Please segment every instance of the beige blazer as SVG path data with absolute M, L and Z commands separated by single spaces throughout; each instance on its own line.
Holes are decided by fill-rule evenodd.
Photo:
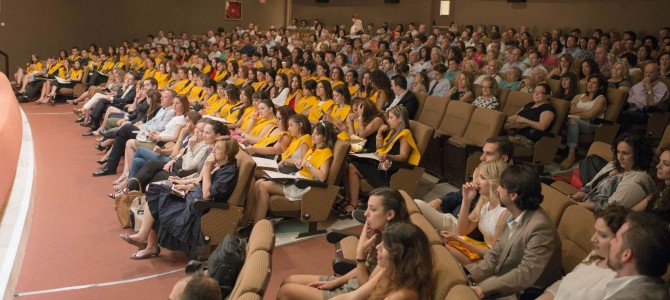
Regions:
M 487 297 L 500 297 L 515 294 L 519 294 L 524 290 L 531 287 L 541 289 L 545 288 L 561 278 L 561 245 L 558 233 L 552 222 L 541 207 L 536 210 L 530 210 L 526 211 L 513 235 L 509 237 L 509 227 L 506 223 L 503 232 L 496 246 L 487 253 L 482 260 L 465 266 L 470 273 L 473 279 L 483 290 Z

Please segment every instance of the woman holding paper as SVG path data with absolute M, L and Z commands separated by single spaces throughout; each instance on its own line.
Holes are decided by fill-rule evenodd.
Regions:
M 295 162 L 295 167 L 299 169 L 297 176 L 324 182 L 327 179 L 333 154 L 333 149 L 337 138 L 335 128 L 331 123 L 320 121 L 315 125 L 311 137 L 314 144 L 308 152 L 300 159 Z M 256 204 L 254 208 L 254 224 L 265 218 L 268 208 L 270 195 L 283 195 L 292 201 L 301 200 L 303 196 L 310 188 L 302 189 L 292 184 L 283 185 L 277 182 L 270 180 L 260 180 L 255 183 L 256 198 L 255 196 Z
M 250 154 L 263 155 L 280 155 L 289 147 L 292 141 L 292 136 L 288 129 L 289 127 L 289 120 L 295 113 L 293 109 L 289 106 L 282 106 L 277 110 L 275 118 L 276 118 L 276 127 L 264 136 L 252 146 L 245 149 L 246 152 Z
M 241 105 L 235 105 L 235 107 L 231 108 L 230 112 L 227 117 L 228 124 L 226 124 L 229 129 L 235 129 L 241 127 L 243 124 L 244 119 L 253 114 L 255 110 L 254 106 L 252 104 L 253 87 L 247 86 L 243 86 L 240 91 L 239 98 Z
M 339 217 L 344 218 L 350 218 L 351 212 L 357 207 L 360 184 L 360 178 L 365 178 L 372 186 L 376 188 L 390 185 L 391 176 L 397 172 L 399 163 L 408 163 L 412 165 L 418 165 L 421 156 L 409 127 L 409 118 L 407 110 L 404 106 L 395 106 L 388 112 L 388 125 L 383 125 L 379 127 L 376 137 L 376 149 L 375 153 L 378 159 L 351 156 L 351 160 L 348 166 L 348 185 L 344 188 L 347 192 L 349 200 L 341 207 Z
M 256 143 L 273 131 L 277 123 L 276 116 L 276 110 L 274 105 L 270 99 L 265 98 L 253 101 L 257 104 L 257 110 L 253 114 L 249 122 L 247 131 L 241 134 L 242 139 L 240 143 L 247 145 L 251 145 Z

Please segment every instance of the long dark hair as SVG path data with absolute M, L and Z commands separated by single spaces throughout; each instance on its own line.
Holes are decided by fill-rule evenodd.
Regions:
M 617 157 L 617 145 L 624 142 L 630 146 L 633 150 L 634 162 L 633 169 L 647 172 L 651 166 L 652 160 L 653 159 L 651 147 L 647 139 L 640 135 L 625 133 L 623 135 L 619 136 L 613 144 L 612 149 L 614 156 L 614 165 L 617 170 L 624 171 Z
M 571 101 L 576 95 L 578 91 L 578 79 L 576 75 L 572 72 L 566 72 L 561 77 L 561 81 L 566 78 L 570 80 L 569 86 L 567 91 L 562 87 L 562 83 L 559 82 L 560 87 L 557 93 L 556 98 Z
M 324 136 L 324 142 L 325 146 L 331 149 L 334 149 L 334 146 L 337 139 L 337 132 L 333 124 L 329 122 L 323 120 L 318 122 L 314 125 L 313 130 L 319 134 Z M 315 150 L 318 145 L 315 144 L 313 146 Z

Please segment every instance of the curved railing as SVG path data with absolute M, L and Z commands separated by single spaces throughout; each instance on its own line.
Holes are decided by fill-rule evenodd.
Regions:
M 6 74 L 0 73 L 0 208 L 0 218 L 3 214 L 14 182 L 22 140 L 22 122 L 21 113 L 18 102 L 13 92 Z

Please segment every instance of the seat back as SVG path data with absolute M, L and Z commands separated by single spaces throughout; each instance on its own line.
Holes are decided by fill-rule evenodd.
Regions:
M 594 228 L 595 218 L 592 212 L 588 209 L 578 205 L 572 205 L 567 207 L 559 223 L 558 232 L 561 239 L 562 255 L 562 265 L 564 273 L 568 273 L 574 269 L 592 250 L 591 238 L 595 231 Z
M 400 194 L 402 195 L 409 215 L 411 215 L 417 213 L 421 213 L 421 211 L 417 205 L 414 201 L 414 199 L 405 191 L 403 190 L 399 190 Z
M 571 205 L 575 204 L 574 201 L 570 200 L 568 196 L 562 193 L 556 189 L 546 184 L 542 183 L 542 194 L 544 198 L 540 205 L 544 211 L 548 214 L 555 226 L 558 226 L 561 219 L 567 207 Z
M 275 243 L 275 236 L 274 229 L 272 224 L 269 220 L 263 219 L 254 225 L 248 240 L 246 257 L 260 250 L 265 251 L 269 253 L 272 253 Z
M 255 170 L 256 164 L 253 160 L 249 154 L 243 151 L 239 151 L 236 155 L 238 171 L 238 178 L 234 189 L 229 199 L 229 204 L 232 206 L 237 206 L 244 207 L 246 200 L 246 196 L 250 187 L 250 184 Z
M 463 138 L 475 143 L 478 146 L 483 146 L 486 140 L 491 137 L 498 136 L 504 123 L 506 116 L 501 112 L 485 108 L 481 108 L 477 107 L 474 111 L 471 119 L 467 127 Z
M 432 136 L 433 136 L 434 130 L 433 128 L 423 124 L 417 121 L 410 120 L 410 129 L 419 151 L 423 155 Z
M 236 281 L 235 285 L 228 299 L 236 299 L 243 294 L 251 292 L 260 295 L 264 295 L 266 289 L 269 282 L 271 271 L 271 255 L 265 251 L 256 251 L 247 257 Z
M 455 259 L 443 245 L 431 245 L 431 253 L 433 264 L 433 273 L 432 277 L 434 284 L 433 290 L 434 292 L 433 299 L 445 299 L 450 290 L 457 285 L 466 283 L 464 272 L 459 264 Z
M 555 135 L 559 135 L 560 131 L 562 127 L 566 122 L 565 121 L 569 112 L 570 106 L 570 102 L 561 99 L 555 98 L 550 98 L 550 103 L 553 107 L 555 111 L 555 117 L 551 127 L 549 131 Z
M 451 136 L 457 136 L 462 137 L 464 133 L 471 118 L 473 112 L 476 107 L 468 103 L 457 101 L 451 101 L 447 107 L 445 115 L 440 124 L 438 129 L 443 132 Z
M 667 144 L 670 144 L 670 125 L 667 125 L 665 129 L 661 139 L 659 143 L 659 148 L 658 146 L 655 152 L 657 153 L 655 154 L 659 154 L 660 148 Z
M 507 117 L 514 115 L 520 111 L 523 107 L 525 105 L 533 100 L 531 94 L 519 91 L 510 91 L 507 96 L 506 101 L 503 108 L 502 107 L 502 111 Z
M 552 92 L 552 94 L 557 94 L 561 87 L 560 80 L 554 79 L 546 79 L 545 81 L 549 86 Z
M 497 97 L 498 98 L 499 104 L 498 110 L 501 111 L 504 107 L 507 101 L 508 96 L 509 96 L 510 91 L 511 90 L 502 88 L 500 89 L 499 89 Z
M 446 300 L 475 300 L 480 299 L 476 294 L 473 289 L 466 285 L 456 285 L 450 289 L 446 297 L 442 299 Z
M 428 238 L 429 244 L 434 245 L 443 245 L 444 243 L 442 239 L 438 234 L 436 230 L 427 220 L 422 214 L 418 213 L 410 214 L 410 222 L 420 228 Z
M 434 96 L 433 95 L 425 97 L 425 103 L 420 111 L 418 115 L 417 121 L 418 121 L 433 128 L 437 128 L 442 120 L 446 112 L 450 100 L 446 97 Z
M 618 89 L 608 88 L 606 93 L 607 103 L 607 107 L 604 114 L 604 119 L 611 121 L 616 122 L 626 101 L 627 101 L 628 93 L 624 91 Z
M 588 151 L 587 155 L 595 154 L 603 158 L 609 162 L 613 160 L 614 156 L 611 145 L 603 142 L 596 141 L 591 144 Z
M 482 91 L 481 84 L 474 84 L 473 87 L 473 91 L 474 99 L 476 99 L 480 96 L 482 95 Z
M 412 92 L 415 96 L 417 100 L 418 104 L 417 110 L 414 117 L 414 120 L 418 120 L 423 109 L 424 109 L 427 96 L 429 96 L 425 93 L 422 93 Z
M 340 170 L 343 165 L 345 157 L 349 151 L 350 145 L 347 141 L 342 141 L 344 140 L 337 139 L 334 147 L 333 154 L 333 159 L 330 168 L 327 180 L 326 182 L 330 185 L 338 185 L 338 177 L 340 173 Z
M 629 70 L 629 78 L 631 86 L 632 86 L 642 81 L 643 75 L 642 71 L 638 69 L 634 70 Z

